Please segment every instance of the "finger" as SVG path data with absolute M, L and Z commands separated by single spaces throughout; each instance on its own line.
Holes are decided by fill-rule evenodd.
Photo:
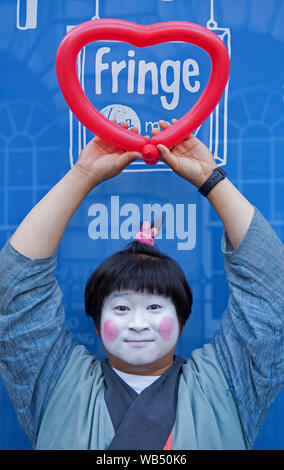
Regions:
M 172 154 L 168 148 L 161 144 L 158 144 L 157 147 L 159 151 L 160 155 L 160 159 L 169 166 L 175 171 L 178 165 L 176 157 Z
M 129 123 L 125 121 L 124 121 L 119 125 L 124 128 L 128 128 L 129 127 Z
M 116 123 L 117 123 L 117 120 L 115 119 L 110 119 L 111 122 Z
M 131 132 L 139 133 L 139 129 L 137 127 L 133 127 L 131 128 L 130 129 Z
M 164 120 L 160 120 L 159 122 L 159 126 L 163 129 L 168 129 L 166 128 L 170 127 L 170 123 Z
M 192 133 L 188 135 L 188 138 L 187 136 L 185 140 L 189 140 L 195 138 L 194 134 Z
M 173 118 L 172 120 L 172 124 L 173 124 L 178 121 L 176 118 Z
M 160 131 L 161 133 L 160 129 L 156 128 L 153 128 L 152 131 L 152 136 L 154 136 L 158 134 Z
M 136 160 L 143 160 L 143 157 L 141 153 L 134 151 L 130 151 L 124 153 L 119 156 L 119 162 L 120 166 L 122 169 L 124 168 Z

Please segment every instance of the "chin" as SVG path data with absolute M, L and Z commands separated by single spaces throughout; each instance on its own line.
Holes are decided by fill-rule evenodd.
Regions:
M 121 358 L 123 357 L 119 358 L 125 362 L 125 363 L 130 365 L 133 366 L 147 366 L 151 364 L 157 360 L 160 359 L 161 356 L 156 356 L 152 354 L 151 356 L 147 357 L 143 357 L 136 355 L 133 357 Z

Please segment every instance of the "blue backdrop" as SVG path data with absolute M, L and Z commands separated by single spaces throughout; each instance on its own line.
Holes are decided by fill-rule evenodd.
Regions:
M 284 126 L 283 75 L 279 72 L 284 53 L 284 0 L 72 0 L 0 0 L 0 248 L 34 205 L 74 164 L 81 149 L 92 136 L 70 112 L 59 89 L 55 69 L 56 51 L 65 33 L 74 26 L 90 19 L 117 18 L 144 24 L 176 20 L 193 22 L 206 26 L 222 38 L 231 56 L 231 71 L 229 83 L 217 108 L 196 133 L 211 149 L 219 165 L 225 168 L 231 180 L 251 202 L 261 210 L 282 240 L 284 240 Z M 67 323 L 77 340 L 99 358 L 105 354 L 91 321 L 84 313 L 84 285 L 91 271 L 105 258 L 128 243 L 139 229 L 141 220 L 151 218 L 158 225 L 163 217 L 163 225 L 157 241 L 157 247 L 174 257 L 182 266 L 192 287 L 194 298 L 193 312 L 179 343 L 177 353 L 187 357 L 193 349 L 210 340 L 216 331 L 229 294 L 225 276 L 220 244 L 223 227 L 207 200 L 203 199 L 194 187 L 176 175 L 162 162 L 152 168 L 140 162 L 132 164 L 117 177 L 105 182 L 88 195 L 70 222 L 59 250 L 57 277 L 63 291 Z M 96 42 L 85 47 L 78 57 L 78 75 L 88 97 L 105 116 L 138 126 L 142 134 L 149 134 L 159 119 L 179 118 L 191 107 L 205 87 L 210 71 L 210 61 L 206 53 L 193 46 L 175 42 L 139 50 L 124 42 Z M 19 424 L 2 382 L 0 382 L 0 449 L 31 449 L 30 444 Z M 284 449 L 284 390 L 282 390 L 271 409 L 255 445 L 255 449 Z

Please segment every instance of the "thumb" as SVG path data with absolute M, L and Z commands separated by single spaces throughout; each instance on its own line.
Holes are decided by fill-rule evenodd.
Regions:
M 143 159 L 142 154 L 138 152 L 134 151 L 129 151 L 131 152 L 126 152 L 120 155 L 119 158 L 119 164 L 121 168 L 125 168 L 127 166 L 131 163 L 138 159 L 141 160 Z
M 175 171 L 177 167 L 177 160 L 176 158 L 170 151 L 167 147 L 161 144 L 158 144 L 157 147 L 160 153 L 161 158 L 160 159 L 173 169 Z

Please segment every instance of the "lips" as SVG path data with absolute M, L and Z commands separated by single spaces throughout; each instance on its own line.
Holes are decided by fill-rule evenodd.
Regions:
M 148 340 L 142 339 L 144 340 L 138 339 L 140 340 L 136 339 L 133 339 L 129 340 L 125 340 L 125 342 L 130 343 L 148 343 L 154 341 L 151 339 L 152 340 Z
M 152 340 L 126 340 L 126 343 L 133 347 L 134 348 L 143 348 L 143 347 L 148 345 L 154 341 Z

